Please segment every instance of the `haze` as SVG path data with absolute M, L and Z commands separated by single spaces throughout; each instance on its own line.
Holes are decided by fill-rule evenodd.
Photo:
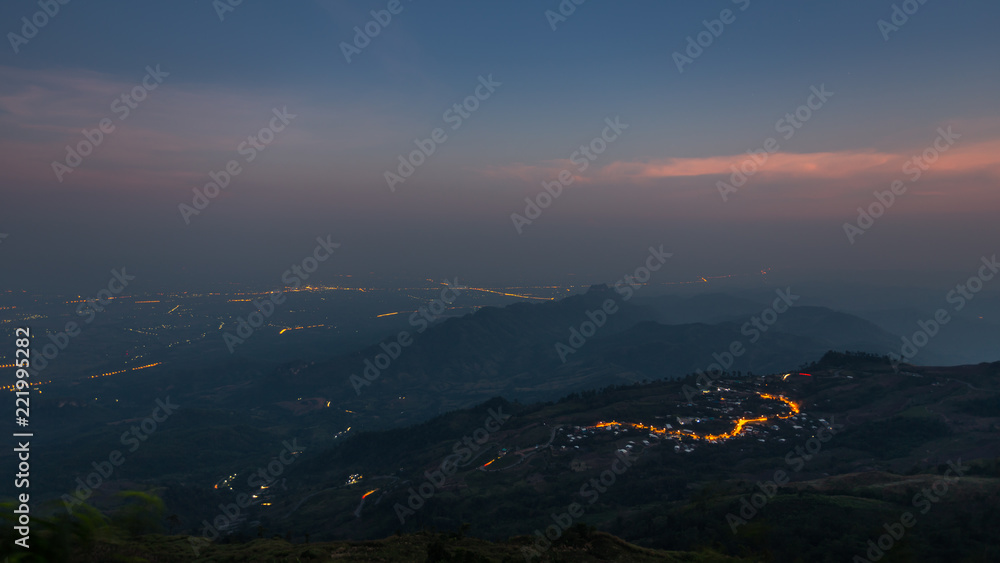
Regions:
M 365 274 L 471 278 L 485 282 L 552 281 L 572 273 L 589 282 L 610 282 L 633 270 L 651 246 L 663 245 L 675 257 L 663 282 L 770 272 L 820 280 L 870 281 L 875 272 L 908 272 L 893 281 L 934 287 L 930 274 L 973 274 L 979 259 L 996 253 L 1000 133 L 995 2 L 927 3 L 892 30 L 892 5 L 880 2 L 738 2 L 707 3 L 582 3 L 563 18 L 556 3 L 403 3 L 368 43 L 355 37 L 386 2 L 245 3 L 223 10 L 210 3 L 67 4 L 31 38 L 0 49 L 0 228 L 4 286 L 92 293 L 112 268 L 126 266 L 154 287 L 182 288 L 237 280 L 276 284 L 284 270 L 310 252 L 318 235 L 341 242 L 341 253 L 316 275 Z M 240 174 L 198 214 L 186 217 L 182 209 L 233 159 L 242 165 Z M 742 187 L 723 196 L 718 185 L 771 137 L 776 149 Z M 844 229 L 899 179 L 905 190 L 863 234 L 852 237 Z M 294 116 L 249 163 L 238 148 L 284 108 Z M 571 183 L 528 225 L 513 219 L 565 170 Z M 53 169 L 104 120 L 115 128 L 72 171 Z M 418 149 L 416 139 L 435 149 L 404 181 L 391 187 L 385 173 L 399 173 L 400 158 Z M 5 32 L 19 34 L 35 3 L 6 3 L 0 10 Z M 916 180 L 912 160 L 934 145 L 940 130 L 954 135 Z M 591 145 L 615 118 L 625 125 L 612 141 Z M 151 88 L 127 110 L 121 99 L 145 81 Z M 603 150 L 581 171 L 580 146 L 603 146 Z M 426 144 L 438 128 L 448 137 L 441 143 Z M 704 48 L 688 43 L 703 32 Z

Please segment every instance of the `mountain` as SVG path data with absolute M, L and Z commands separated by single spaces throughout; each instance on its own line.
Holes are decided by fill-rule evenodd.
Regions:
M 501 308 L 486 307 L 467 315 L 432 323 L 417 322 L 353 353 L 339 355 L 330 360 L 291 362 L 267 371 L 237 362 L 201 373 L 177 374 L 164 387 L 175 387 L 185 394 L 185 399 L 200 405 L 244 410 L 246 405 L 301 414 L 326 407 L 352 416 L 331 419 L 358 428 L 388 428 L 411 424 L 499 396 L 518 401 L 550 401 L 571 392 L 654 379 L 675 378 L 712 369 L 747 372 L 791 371 L 833 349 L 885 353 L 899 350 L 899 338 L 860 318 L 821 307 L 793 306 L 772 310 L 773 304 L 715 294 L 682 300 L 675 298 L 631 300 L 603 284 L 581 294 L 545 303 L 520 303 Z M 715 317 L 724 308 L 739 312 L 734 320 L 688 323 L 674 321 Z M 920 361 L 938 363 L 933 353 L 922 353 Z M 602 311 L 610 302 L 612 313 Z
M 599 437 L 580 431 L 605 420 L 690 430 L 722 436 L 734 430 L 739 418 L 786 415 L 785 404 L 760 392 L 791 397 L 809 416 L 775 420 L 763 430 L 750 423 L 749 435 L 704 446 L 690 439 L 641 454 L 612 499 L 600 495 L 578 520 L 648 548 L 693 550 L 721 544 L 731 556 L 759 548 L 726 530 L 726 517 L 751 484 L 784 466 L 789 446 L 807 443 L 826 420 L 850 425 L 819 463 L 809 465 L 776 497 L 794 507 L 803 494 L 845 493 L 847 498 L 822 498 L 830 510 L 860 504 L 873 487 L 908 490 L 898 477 L 915 471 L 914 483 L 932 479 L 950 459 L 978 459 L 977 471 L 990 478 L 997 451 L 997 364 L 944 368 L 903 366 L 898 374 L 878 355 L 895 348 L 899 338 L 858 317 L 821 307 L 745 302 L 740 316 L 719 322 L 668 324 L 649 302 L 631 301 L 604 285 L 552 302 L 492 308 L 408 330 L 405 347 L 397 336 L 329 361 L 295 361 L 273 368 L 238 359 L 193 370 L 152 372 L 145 378 L 102 378 L 72 386 L 54 383 L 32 402 L 45 416 L 38 421 L 33 445 L 61 456 L 43 456 L 31 465 L 39 497 L 56 501 L 77 490 L 102 508 L 121 489 L 157 490 L 188 533 L 196 534 L 238 495 L 259 491 L 248 479 L 289 449 L 306 452 L 278 465 L 267 507 L 256 505 L 226 526 L 226 533 L 255 526 L 309 534 L 315 539 L 372 539 L 430 528 L 455 531 L 466 521 L 475 536 L 498 541 L 544 529 L 574 503 L 585 499 L 580 488 L 615 463 L 616 453 L 648 449 L 643 441 L 664 445 L 664 438 L 630 428 Z M 454 450 L 454 442 L 477 436 L 490 409 L 513 415 L 485 441 L 427 507 L 401 518 L 394 506 L 409 506 L 411 496 Z M 95 459 L 93 451 L 123 450 L 122 434 L 148 417 L 159 399 L 179 406 L 137 450 L 127 449 L 126 463 L 106 478 L 94 473 L 107 458 Z M 895 498 L 846 525 L 846 537 L 903 505 Z M 772 529 L 800 525 L 780 518 L 755 520 Z M 368 362 L 380 362 L 379 373 L 357 386 Z M 691 306 L 688 319 L 713 309 L 703 301 Z M 826 354 L 829 349 L 865 351 L 863 355 Z M 689 522 L 711 534 L 694 533 Z M 981 483 L 991 495 L 993 480 Z
M 882 353 L 895 344 L 895 337 L 858 318 L 823 308 L 792 306 L 763 331 L 748 324 L 770 305 L 745 304 L 758 312 L 738 320 L 712 324 L 662 324 L 648 303 L 628 301 L 607 286 L 595 286 L 586 293 L 551 302 L 486 309 L 410 331 L 411 341 L 375 378 L 358 385 L 352 384 L 365 376 L 366 362 L 388 360 L 395 336 L 351 354 L 338 356 L 329 361 L 295 361 L 274 368 L 237 358 L 223 364 L 209 364 L 190 370 L 166 370 L 135 378 L 100 378 L 72 384 L 52 383 L 33 403 L 48 413 L 39 423 L 38 446 L 62 452 L 61 459 L 43 458 L 37 462 L 40 492 L 57 496 L 76 490 L 75 478 L 88 475 L 93 459 L 92 449 L 118 447 L 123 429 L 148 417 L 157 400 L 168 398 L 182 407 L 158 428 L 155 448 L 145 448 L 130 460 L 121 477 L 136 481 L 166 478 L 193 485 L 189 502 L 196 505 L 203 484 L 212 485 L 222 475 L 266 461 L 288 436 L 296 436 L 317 448 L 326 448 L 357 431 L 402 428 L 497 397 L 524 403 L 551 401 L 572 393 L 651 380 L 675 378 L 721 366 L 730 372 L 781 373 L 793 371 L 831 349 L 851 349 Z M 572 335 L 611 299 L 619 308 L 583 343 L 571 343 Z M 560 358 L 557 343 L 575 351 Z M 728 358 L 736 342 L 745 352 Z M 197 467 L 186 462 L 188 454 L 199 457 Z
M 712 324 L 743 319 L 759 313 L 767 306 L 758 300 L 735 296 L 724 293 L 706 293 L 687 297 L 674 295 L 659 296 L 639 299 L 637 303 L 652 309 L 656 315 L 655 320 L 663 324 L 688 324 L 699 323 Z
M 503 308 L 485 308 L 465 317 L 449 319 L 413 335 L 413 343 L 406 347 L 383 369 L 375 368 L 375 359 L 389 360 L 387 348 L 392 349 L 395 337 L 350 355 L 307 367 L 282 383 L 292 395 L 319 394 L 358 412 L 399 413 L 391 418 L 393 424 L 412 423 L 443 412 L 469 406 L 497 395 L 520 401 L 550 400 L 570 392 L 649 379 L 674 378 L 707 369 L 739 341 L 746 353 L 734 359 L 728 369 L 745 371 L 792 370 L 832 349 L 885 353 L 898 349 L 900 339 L 859 318 L 820 307 L 792 307 L 772 318 L 762 312 L 768 307 L 742 300 L 743 308 L 756 312 L 738 320 L 711 324 L 661 324 L 662 315 L 646 304 L 633 304 L 607 286 L 594 286 L 586 293 L 550 303 L 513 305 Z M 588 338 L 580 338 L 580 331 L 609 299 L 618 309 Z M 699 298 L 696 308 L 705 308 L 706 300 Z
M 498 399 L 408 428 L 361 434 L 290 469 L 287 490 L 280 493 L 271 507 L 253 513 L 265 526 L 315 530 L 314 537 L 371 538 L 432 527 L 441 530 L 458 529 L 468 522 L 471 535 L 494 539 L 533 533 L 559 522 L 576 502 L 584 514 L 574 519 L 648 548 L 694 550 L 710 544 L 721 553 L 790 561 L 850 560 L 886 531 L 882 527 L 909 509 L 918 515 L 916 527 L 895 557 L 921 552 L 929 562 L 962 552 L 970 557 L 1000 552 L 992 531 L 1000 517 L 1000 363 L 948 368 L 907 367 L 897 374 L 886 359 L 874 355 L 829 353 L 809 366 L 809 373 L 719 379 L 689 402 L 683 386 L 698 386 L 694 379 L 635 384 L 572 395 L 556 403 L 521 405 Z M 737 419 L 757 419 L 731 438 L 710 439 L 736 427 Z M 764 506 L 743 508 L 756 493 Z M 939 501 L 920 496 L 934 486 Z M 934 539 L 945 532 L 950 539 L 945 545 Z M 927 517 L 920 510 L 926 505 L 935 511 Z M 801 543 L 814 536 L 819 543 Z
M 997 318 L 996 315 L 978 315 L 974 312 L 966 311 L 959 313 L 949 310 L 949 320 L 918 354 L 915 360 L 925 364 L 956 365 L 986 361 L 996 361 L 999 356 L 997 342 L 1000 342 L 1000 325 L 985 318 Z M 930 319 L 935 310 L 933 307 L 922 310 L 913 308 L 869 311 L 858 312 L 856 315 L 867 320 L 892 333 L 909 336 L 920 329 L 918 322 Z M 987 304 L 976 302 L 978 309 L 985 309 Z

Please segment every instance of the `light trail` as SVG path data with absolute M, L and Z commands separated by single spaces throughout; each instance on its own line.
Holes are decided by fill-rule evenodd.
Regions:
M 124 369 L 97 375 L 88 376 L 86 379 L 91 379 L 109 376 L 127 372 L 130 371 L 136 371 L 146 369 L 157 366 L 162 365 L 163 361 L 150 364 Z M 53 382 L 50 380 L 42 382 L 36 382 L 30 383 L 30 385 L 37 386 L 47 384 Z M 13 390 L 15 386 L 11 385 L 12 386 L 4 386 L 0 387 L 0 391 L 5 390 Z
M 676 430 L 657 427 L 640 423 L 624 423 L 615 421 L 605 422 L 600 422 L 588 428 L 593 429 L 603 428 L 611 426 L 618 426 L 631 427 L 635 429 L 644 430 L 661 435 L 687 436 L 696 439 L 710 441 L 718 441 L 734 437 L 742 433 L 747 425 L 766 422 L 770 419 L 769 415 L 755 418 L 740 418 L 731 431 L 721 434 L 706 434 L 702 435 L 690 430 Z M 789 407 L 790 412 L 785 415 L 774 415 L 780 419 L 787 419 L 800 413 L 800 406 L 786 397 L 767 394 L 759 394 L 760 398 L 780 401 Z
M 47 381 L 31 382 L 28 384 L 30 390 L 30 386 L 39 386 L 44 384 L 51 383 L 51 380 Z M 8 386 L 4 386 L 0 387 L 0 390 L 7 390 L 14 391 L 17 387 L 14 385 L 10 385 Z
M 548 300 L 554 300 L 557 298 L 543 297 L 537 297 L 518 294 L 496 291 L 483 288 L 477 288 L 469 287 L 468 290 L 479 291 L 491 293 L 506 296 L 521 298 L 525 299 Z
M 117 374 L 123 373 L 129 371 L 135 371 L 149 368 L 157 366 L 162 364 L 162 362 L 156 362 L 156 363 L 119 370 L 98 375 L 89 376 L 91 379 L 100 377 L 104 377 Z
M 791 413 L 785 416 L 777 415 L 779 419 L 787 419 L 800 413 L 800 408 L 798 404 L 790 400 L 785 397 L 767 394 L 760 394 L 761 398 L 781 401 L 789 406 Z
M 294 327 L 288 327 L 284 328 L 279 332 L 279 336 L 280 335 L 288 331 L 296 330 L 300 330 L 312 328 L 323 327 L 327 325 L 321 324 L 319 325 L 314 325 Z

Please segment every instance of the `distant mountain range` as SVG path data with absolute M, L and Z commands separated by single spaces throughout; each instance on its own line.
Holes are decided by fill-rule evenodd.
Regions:
M 915 490 L 932 485 L 954 460 L 975 461 L 970 476 L 921 528 L 921 538 L 942 526 L 968 553 L 1000 555 L 987 538 L 1000 522 L 1000 465 L 1000 363 L 942 368 L 904 366 L 896 373 L 881 354 L 898 349 L 900 338 L 861 318 L 822 307 L 783 304 L 780 295 L 764 301 L 723 296 L 629 300 L 608 286 L 595 286 L 585 293 L 550 302 L 489 308 L 394 335 L 354 353 L 319 362 L 306 359 L 272 369 L 243 360 L 191 371 L 164 371 L 146 378 L 102 379 L 74 386 L 52 384 L 32 403 L 42 412 L 34 445 L 61 455 L 43 457 L 32 467 L 42 499 L 71 493 L 118 444 L 122 430 L 148 416 L 157 397 L 181 406 L 106 482 L 102 477 L 90 501 L 108 503 L 113 492 L 129 487 L 159 490 L 183 532 L 194 534 L 237 494 L 258 491 L 246 477 L 271 466 L 286 442 L 302 445 L 303 456 L 280 466 L 264 504 L 249 509 L 233 528 L 246 540 L 255 526 L 296 537 L 369 539 L 424 530 L 462 530 L 493 541 L 546 528 L 571 505 L 599 490 L 581 488 L 619 460 L 636 458 L 612 495 L 602 495 L 575 521 L 616 535 L 647 548 L 715 551 L 757 560 L 770 552 L 778 560 L 822 560 L 826 553 L 848 554 L 908 506 Z M 742 500 L 780 469 L 788 471 L 788 452 L 809 443 L 827 423 L 844 425 L 844 431 L 772 498 L 773 507 L 734 534 L 728 514 L 740 513 Z M 456 443 L 486 432 L 483 442 L 439 488 L 434 471 L 458 451 Z M 651 435 L 649 429 L 687 430 L 703 436 L 725 435 L 741 420 L 756 420 L 737 438 L 716 441 Z M 690 399 L 682 388 L 697 386 L 691 373 L 722 365 L 728 373 Z M 399 510 L 421 486 L 433 486 L 433 498 L 400 519 Z M 597 435 L 596 424 L 610 420 L 639 425 L 622 429 Z M 778 396 L 797 403 L 808 416 L 795 418 Z M 100 388 L 103 402 L 76 396 Z M 366 365 L 383 366 L 364 383 Z M 832 544 L 800 543 L 807 536 Z M 536 538 L 520 539 L 518 545 L 536 545 Z M 913 539 L 914 550 L 933 546 Z M 488 417 L 503 423 L 492 429 Z
M 415 422 L 439 413 L 476 404 L 496 395 L 519 401 L 551 400 L 569 392 L 650 379 L 675 378 L 710 368 L 717 362 L 730 371 L 759 373 L 795 369 L 831 350 L 853 350 L 883 354 L 899 348 L 899 338 L 860 318 L 821 307 L 792 306 L 785 311 L 759 318 L 771 304 L 720 295 L 688 299 L 666 298 L 638 303 L 626 301 L 616 290 L 600 284 L 585 293 L 553 302 L 484 308 L 472 314 L 434 324 L 420 335 L 412 330 L 413 344 L 401 348 L 399 356 L 378 372 L 372 367 L 380 354 L 383 367 L 389 358 L 382 344 L 326 362 L 299 368 L 294 378 L 282 378 L 295 394 L 316 393 L 349 405 L 357 412 L 394 412 L 402 415 L 393 418 L 394 424 Z M 570 339 L 607 300 L 613 300 L 617 309 L 577 350 Z M 745 352 L 727 365 L 726 355 L 737 341 Z M 364 379 L 366 367 L 371 381 L 352 380 L 352 375 Z M 395 337 L 383 341 L 390 348 Z M 716 319 L 714 323 L 689 320 Z M 557 344 L 565 346 L 561 357 Z

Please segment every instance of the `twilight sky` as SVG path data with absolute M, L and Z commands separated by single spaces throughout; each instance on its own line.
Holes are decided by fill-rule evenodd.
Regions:
M 589 281 L 613 281 L 642 263 L 652 244 L 673 253 L 671 278 L 745 274 L 768 268 L 821 275 L 872 270 L 965 271 L 997 250 L 1000 211 L 999 4 L 991 0 L 896 2 L 885 0 L 750 0 L 601 2 L 597 0 L 458 2 L 312 0 L 279 2 L 247 0 L 229 9 L 229 1 L 69 2 L 49 17 L 35 0 L 0 5 L 0 203 L 0 284 L 8 288 L 58 287 L 89 294 L 121 265 L 155 285 L 227 281 L 279 282 L 282 271 L 311 253 L 318 235 L 343 244 L 321 275 L 373 272 L 488 282 L 555 279 L 572 272 Z M 227 174 L 230 183 L 215 196 L 199 200 L 194 191 Z M 867 229 L 858 226 L 858 208 L 882 209 L 893 200 Z M 549 205 L 535 218 L 526 214 L 526 197 Z M 542 188 L 561 176 L 565 185 L 553 201 Z M 742 186 L 732 185 L 733 165 L 751 173 Z M 768 154 L 749 162 L 748 149 Z

